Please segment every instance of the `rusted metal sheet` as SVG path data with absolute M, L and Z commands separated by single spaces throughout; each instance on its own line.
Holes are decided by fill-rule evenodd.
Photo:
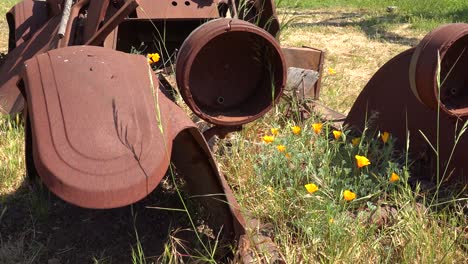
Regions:
M 32 37 L 34 33 L 44 25 L 48 19 L 48 12 L 47 5 L 45 1 L 23 0 L 14 6 L 6 15 L 7 23 L 8 21 L 10 35 L 9 36 L 9 45 L 8 50 L 11 51 L 22 43 L 28 40 Z
M 284 55 L 287 69 L 292 67 L 315 71 L 319 73 L 318 81 L 314 83 L 312 87 L 304 87 L 303 96 L 304 98 L 318 99 L 320 94 L 321 81 L 323 73 L 323 66 L 325 55 L 324 51 L 313 48 L 305 47 L 300 48 L 281 48 Z
M 20 79 L 19 75 L 23 66 L 23 62 L 31 58 L 37 54 L 47 51 L 56 47 L 59 40 L 57 36 L 58 25 L 60 22 L 60 17 L 56 17 L 51 19 L 28 40 L 17 47 L 8 54 L 5 62 L 0 70 L 0 113 L 12 114 L 23 110 L 23 99 L 17 86 Z
M 390 132 L 397 140 L 395 145 L 403 150 L 406 145 L 406 138 L 410 136 L 410 157 L 412 161 L 419 161 L 420 167 L 413 167 L 413 177 L 430 177 L 435 175 L 436 155 L 420 132 L 426 135 L 431 144 L 435 144 L 437 137 L 437 129 L 438 123 L 440 128 L 440 158 L 441 168 L 447 167 L 451 178 L 467 182 L 468 156 L 465 152 L 468 147 L 468 139 L 466 135 L 461 138 L 456 147 L 450 164 L 448 164 L 450 153 L 454 145 L 455 135 L 459 132 L 464 121 L 453 117 L 441 110 L 439 121 L 437 117 L 437 111 L 428 107 L 419 101 L 413 93 L 410 87 L 410 65 L 415 52 L 414 48 L 400 54 L 381 67 L 368 83 L 358 97 L 345 120 L 345 124 L 359 131 L 363 131 L 367 120 L 371 129 Z M 433 74 L 426 77 L 433 78 Z
M 217 6 L 217 1 L 211 0 L 139 0 L 140 8 L 138 8 L 136 14 L 138 19 L 201 19 L 218 18 L 219 14 Z
M 85 38 L 86 42 L 84 43 L 87 45 L 99 45 L 103 44 L 108 35 L 127 17 L 138 7 L 138 2 L 135 0 L 125 0 L 125 2 L 105 23 L 97 32 L 93 33 L 89 39 Z M 100 22 L 100 17 L 96 18 L 93 18 Z M 89 34 L 91 34 L 92 30 L 90 30 Z
M 28 172 L 36 171 L 48 188 L 64 200 L 83 207 L 100 208 L 114 208 L 132 203 L 148 195 L 158 184 L 167 171 L 171 160 L 175 169 L 187 183 L 188 191 L 210 209 L 209 221 L 219 235 L 219 243 L 236 243 L 244 263 L 253 258 L 251 248 L 265 245 L 260 234 L 255 236 L 258 241 L 251 242 L 246 231 L 246 223 L 230 188 L 218 168 L 203 136 L 186 114 L 159 90 L 157 78 L 143 56 L 132 55 L 98 47 L 77 46 L 53 50 L 37 56 L 25 62 L 24 79 L 28 105 L 27 120 L 27 158 L 29 166 Z M 274 253 L 275 260 L 282 260 L 276 247 L 270 240 L 268 250 Z M 76 74 L 68 74 L 72 69 Z
M 83 43 L 86 43 L 97 31 L 100 25 L 103 21 L 105 17 L 107 9 L 109 5 L 109 0 L 95 0 L 90 3 L 88 11 L 86 24 L 84 25 L 83 30 Z
M 237 126 L 254 120 L 265 114 L 279 98 L 286 83 L 286 69 L 281 49 L 277 41 L 266 31 L 250 23 L 236 19 L 218 19 L 205 23 L 194 31 L 186 40 L 180 49 L 176 64 L 176 77 L 178 86 L 182 96 L 193 112 L 203 119 L 214 124 L 224 126 Z
M 57 49 L 35 57 L 25 63 L 25 83 L 33 142 L 34 161 L 39 174 L 49 189 L 68 202 L 84 207 L 97 208 L 111 208 L 130 204 L 146 196 L 158 184 L 168 167 L 173 134 L 191 125 L 184 114 L 179 118 L 158 120 L 156 110 L 168 116 L 176 115 L 161 96 L 157 109 L 153 104 L 152 88 L 158 92 L 158 81 L 151 72 L 144 58 L 116 52 L 101 48 L 78 46 L 62 49 Z M 168 130 L 162 135 L 158 125 Z

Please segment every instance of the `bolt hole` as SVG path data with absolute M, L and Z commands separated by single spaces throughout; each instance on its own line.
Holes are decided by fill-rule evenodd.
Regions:
M 219 104 L 223 104 L 225 100 L 223 96 L 222 98 L 221 96 L 217 98 L 217 103 Z
M 173 6 L 177 6 L 178 5 L 176 1 L 172 1 L 172 4 Z
M 189 1 L 185 1 L 185 5 L 188 6 L 190 5 L 190 2 Z

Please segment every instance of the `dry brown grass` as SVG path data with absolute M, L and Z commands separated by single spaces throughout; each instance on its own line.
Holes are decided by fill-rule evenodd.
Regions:
M 423 33 L 410 30 L 407 24 L 398 24 L 384 32 L 379 32 L 373 28 L 372 22 L 368 19 L 373 17 L 357 10 L 337 10 L 332 12 L 324 10 L 314 10 L 292 11 L 280 10 L 281 16 L 284 20 L 294 19 L 288 28 L 281 33 L 281 44 L 288 47 L 307 46 L 321 49 L 326 51 L 325 68 L 321 99 L 327 105 L 341 112 L 346 113 L 360 92 L 373 75 L 380 67 L 397 54 L 414 46 L 423 37 Z M 336 70 L 336 74 L 330 76 L 326 70 L 330 67 Z

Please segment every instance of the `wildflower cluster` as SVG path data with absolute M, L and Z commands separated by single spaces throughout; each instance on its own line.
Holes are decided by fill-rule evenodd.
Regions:
M 390 133 L 385 131 L 370 139 L 365 135 L 349 138 L 348 132 L 330 128 L 329 124 L 317 123 L 301 125 L 288 125 L 283 127 L 277 126 L 269 128 L 261 138 L 263 146 L 260 157 L 260 161 L 256 166 L 258 174 L 262 176 L 263 184 L 274 187 L 275 189 L 292 188 L 299 192 L 299 186 L 303 186 L 302 192 L 308 195 L 322 195 L 322 190 L 338 200 L 349 202 L 356 200 L 368 199 L 379 196 L 385 188 L 390 187 L 400 181 L 398 164 L 392 160 L 391 152 L 392 143 Z M 388 176 L 382 175 L 382 171 L 386 171 Z

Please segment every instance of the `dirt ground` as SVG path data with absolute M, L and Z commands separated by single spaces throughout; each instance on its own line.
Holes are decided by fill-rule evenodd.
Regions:
M 283 23 L 288 24 L 287 30 L 282 31 L 280 39 L 282 46 L 291 47 L 309 46 L 326 51 L 324 74 L 320 99 L 327 105 L 340 112 L 347 113 L 360 92 L 376 71 L 394 56 L 416 45 L 425 34 L 412 30 L 408 24 L 401 24 L 391 21 L 389 17 L 377 17 L 364 11 L 354 9 L 346 10 L 280 10 L 279 15 Z M 327 72 L 328 68 L 333 68 L 337 73 L 332 75 Z

